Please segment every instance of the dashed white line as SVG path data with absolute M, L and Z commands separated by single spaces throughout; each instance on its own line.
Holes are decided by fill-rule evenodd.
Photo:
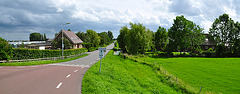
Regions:
M 56 88 L 60 88 L 61 85 L 62 85 L 62 81 L 61 83 L 60 82 Z
M 77 70 L 73 71 L 75 72 L 79 71 Z
M 68 78 L 72 75 L 70 74 L 65 77 Z

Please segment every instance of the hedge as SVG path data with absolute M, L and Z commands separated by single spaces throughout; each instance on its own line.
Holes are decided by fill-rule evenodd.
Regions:
M 45 50 L 33 49 L 29 49 L 19 48 L 17 49 L 13 49 L 13 56 L 12 60 L 30 59 L 42 58 L 51 57 L 58 57 L 62 56 L 62 50 Z M 84 53 L 86 49 L 84 48 L 81 48 L 77 49 L 70 49 L 64 50 L 64 56 L 74 55 Z

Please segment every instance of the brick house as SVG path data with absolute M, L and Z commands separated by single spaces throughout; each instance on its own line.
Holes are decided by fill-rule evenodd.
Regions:
M 62 38 L 62 34 L 63 32 L 63 37 L 69 40 L 72 45 L 73 50 L 74 49 L 80 48 L 84 47 L 82 45 L 83 41 L 73 32 L 71 31 L 61 30 L 58 34 L 53 40 L 57 39 Z

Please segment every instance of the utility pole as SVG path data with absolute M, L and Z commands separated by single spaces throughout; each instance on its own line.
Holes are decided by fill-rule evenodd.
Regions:
M 63 29 L 64 25 L 70 24 L 70 22 L 63 24 L 62 27 L 62 31 L 61 29 L 62 34 L 62 59 L 64 59 L 64 55 L 63 54 L 64 54 L 64 50 L 63 47 L 64 49 L 63 38 Z

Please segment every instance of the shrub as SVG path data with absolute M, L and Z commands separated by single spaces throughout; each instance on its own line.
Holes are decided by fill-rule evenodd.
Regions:
M 57 57 L 62 56 L 62 50 L 47 50 L 31 49 L 25 49 L 19 48 L 21 49 L 13 49 L 13 60 L 29 59 L 43 58 L 50 57 Z M 64 50 L 64 56 L 74 55 L 83 53 L 85 52 L 85 48 L 82 48 L 78 49 L 70 49 Z
M 12 46 L 9 44 L 8 43 L 6 40 L 0 37 L 0 60 L 7 60 L 7 61 L 11 59 L 12 57 Z

